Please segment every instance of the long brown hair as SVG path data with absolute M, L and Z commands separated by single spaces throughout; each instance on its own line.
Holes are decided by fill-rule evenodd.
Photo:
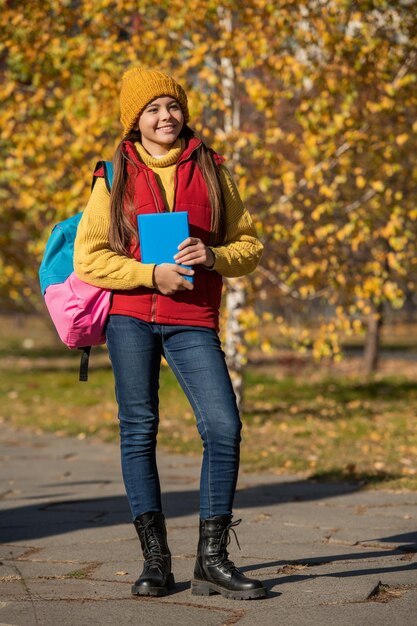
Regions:
M 128 179 L 126 166 L 128 161 L 135 168 L 137 167 L 123 149 L 124 142 L 141 142 L 141 133 L 136 130 L 131 130 L 122 140 L 117 147 L 113 158 L 114 176 L 110 199 L 110 215 L 111 219 L 109 237 L 111 249 L 119 254 L 132 257 L 131 248 L 132 241 L 137 241 L 137 230 L 134 218 L 133 196 L 134 192 L 134 182 Z M 224 241 L 225 235 L 225 218 L 224 201 L 220 181 L 219 167 L 214 162 L 212 152 L 203 142 L 192 155 L 201 171 L 207 186 L 211 210 L 210 245 L 218 245 Z M 185 124 L 179 135 L 187 140 L 195 136 L 193 131 Z

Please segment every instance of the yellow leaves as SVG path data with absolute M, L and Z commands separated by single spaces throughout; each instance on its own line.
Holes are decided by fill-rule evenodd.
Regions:
M 84 191 L 85 188 L 85 184 L 84 180 L 78 180 L 73 184 L 71 188 L 71 192 L 74 197 L 78 198 L 80 194 Z
M 22 191 L 20 195 L 19 202 L 19 206 L 23 209 L 25 210 L 29 210 L 33 205 L 35 201 L 35 200 L 34 196 L 26 191 Z
M 22 185 L 29 186 L 29 187 L 35 184 L 36 181 L 34 177 L 30 174 L 26 174 L 20 178 L 20 182 Z
M 353 223 L 351 222 L 346 223 L 341 229 L 337 230 L 336 237 L 339 241 L 343 241 L 349 237 L 353 231 L 355 227 Z
M 319 227 L 314 230 L 315 237 L 320 241 L 324 240 L 326 238 L 335 231 L 337 227 L 334 223 L 330 223 L 323 226 Z
M 345 275 L 341 272 L 340 272 L 336 274 L 335 277 L 337 284 L 343 287 L 346 285 L 346 279 Z
M 7 266 L 3 267 L 4 276 L 8 278 L 9 278 L 13 277 L 14 273 L 14 267 L 10 265 L 5 265 Z
M 388 238 L 388 242 L 390 246 L 393 250 L 397 252 L 401 252 L 403 250 L 407 243 L 407 237 L 405 236 L 391 236 L 389 237 Z
M 401 146 L 408 141 L 409 137 L 410 136 L 406 133 L 402 133 L 402 134 L 396 136 L 395 140 L 398 146 Z
M 344 114 L 337 113 L 333 115 L 333 120 L 336 126 L 340 128 L 344 125 L 346 117 Z
M 390 216 L 389 220 L 385 226 L 380 230 L 381 236 L 390 241 L 390 245 L 396 246 L 395 239 L 397 234 L 402 232 L 404 226 L 403 221 L 400 216 L 398 211 L 393 211 Z
M 357 176 L 355 180 L 355 182 L 356 186 L 360 189 L 362 189 L 366 186 L 367 182 L 365 178 L 362 176 Z
M 357 311 L 358 311 L 364 315 L 367 316 L 371 314 L 372 310 L 371 306 L 365 301 L 363 299 L 359 298 L 356 302 L 356 307 Z M 362 288 L 358 287 L 355 289 L 356 293 L 360 294 L 362 290 L 360 289 Z
M 308 298 L 313 295 L 314 295 L 315 291 L 314 287 L 312 285 L 308 284 L 302 284 L 299 288 L 299 294 L 302 299 L 304 299 Z M 306 275 L 306 277 L 309 272 L 312 275 L 310 276 L 314 275 L 315 269 L 312 265 L 311 267 L 311 271 L 307 270 L 303 267 L 302 270 L 302 274 Z
M 318 263 L 318 268 L 320 272 L 326 272 L 329 266 L 329 262 L 328 259 L 322 259 L 320 263 Z
M 11 19 L 11 24 L 15 27 L 16 27 L 23 21 L 24 17 L 23 18 L 23 13 L 15 12 Z
M 382 277 L 374 275 L 374 276 L 371 275 L 364 278 L 361 284 L 356 286 L 356 292 L 364 299 L 363 308 L 364 311 L 367 306 L 367 302 L 380 295 L 384 285 L 384 281 Z
M 318 268 L 316 264 L 314 263 L 306 263 L 302 268 L 302 275 L 309 278 L 312 278 L 315 274 Z M 301 289 L 305 288 L 307 291 L 302 295 L 308 295 L 312 292 L 309 285 L 303 285 L 300 289 L 300 293 L 302 293 Z
M 250 98 L 254 101 L 256 106 L 259 110 L 263 110 L 266 105 L 265 100 L 269 97 L 270 93 L 268 88 L 263 82 L 253 77 L 250 80 L 246 81 L 246 86 L 247 92 Z
M 334 196 L 334 191 L 330 186 L 323 184 L 319 186 L 319 194 L 327 198 L 333 198 Z
M 401 303 L 404 297 L 403 292 L 399 289 L 397 284 L 392 281 L 386 281 L 383 286 L 382 292 L 388 301 L 390 301 L 393 306 L 397 306 L 400 301 Z
M 389 178 L 393 176 L 396 172 L 400 172 L 401 170 L 401 166 L 399 163 L 395 163 L 387 162 L 389 163 L 384 163 L 382 166 L 382 172 Z
M 314 221 L 319 221 L 323 213 L 325 213 L 327 206 L 326 204 L 318 204 L 313 211 L 312 210 L 311 216 Z
M 262 321 L 266 322 L 270 322 L 273 321 L 274 318 L 271 312 L 269 311 L 267 311 L 262 313 Z
M 340 344 L 339 346 L 340 338 L 339 333 L 336 325 L 332 322 L 328 323 L 324 322 L 318 327 L 318 334 L 313 343 L 312 351 L 312 355 L 315 360 L 320 360 L 326 357 L 337 357 L 340 353 Z
M 266 145 L 267 144 L 273 144 L 282 139 L 285 137 L 284 133 L 280 127 L 274 127 L 266 129 L 265 138 Z
M 11 80 L 2 86 L 1 91 L 2 98 L 6 99 L 10 96 L 12 95 L 15 90 L 17 85 L 16 81 Z
M 368 101 L 367 100 L 366 105 L 367 109 L 372 113 L 376 113 L 380 112 L 381 108 L 380 104 L 376 102 Z
M 389 110 L 393 108 L 395 104 L 395 99 L 385 96 L 383 96 L 379 102 L 374 102 L 370 101 L 366 102 L 366 107 L 372 114 L 376 114 L 380 113 L 385 110 Z
M 259 187 L 262 192 L 265 193 L 269 190 L 272 184 L 272 179 L 266 176 L 264 176 L 260 178 L 259 183 Z
M 281 175 L 281 179 L 283 184 L 285 194 L 289 195 L 294 191 L 295 187 L 295 174 L 292 170 L 285 172 Z
M 378 192 L 383 192 L 385 187 L 383 182 L 380 180 L 375 180 L 370 183 L 371 188 Z
M 305 226 L 304 220 L 298 219 L 295 223 L 292 230 L 292 236 L 297 239 L 302 232 Z
M 261 346 L 261 351 L 266 354 L 269 354 L 273 353 L 274 349 L 270 341 L 265 340 L 261 342 L 260 348 Z

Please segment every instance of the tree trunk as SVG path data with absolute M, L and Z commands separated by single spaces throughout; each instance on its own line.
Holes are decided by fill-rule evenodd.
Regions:
M 363 357 L 364 371 L 366 375 L 372 374 L 377 370 L 379 361 L 380 353 L 381 334 L 383 322 L 383 306 L 381 304 L 376 307 L 374 312 L 369 317 L 365 342 Z
M 242 279 L 232 279 L 227 281 L 226 309 L 227 313 L 225 351 L 226 358 L 239 408 L 243 399 L 243 378 L 242 374 L 243 360 L 242 348 L 243 342 L 243 332 L 240 321 L 241 315 L 246 303 L 246 295 Z M 225 106 L 223 126 L 226 136 L 240 129 L 240 104 L 234 67 L 231 58 L 225 54 L 220 59 L 220 70 L 223 98 Z M 233 33 L 233 18 L 231 10 L 219 5 L 217 9 L 218 18 L 222 28 L 229 33 Z M 233 146 L 228 166 L 233 172 L 240 159 L 239 149 Z
M 243 377 L 242 373 L 244 362 L 244 357 L 242 349 L 244 342 L 242 326 L 240 322 L 240 314 L 245 305 L 246 297 L 245 290 L 240 279 L 229 279 L 227 282 L 227 287 L 226 304 L 227 314 L 225 348 L 226 359 L 230 373 L 239 408 L 243 401 Z

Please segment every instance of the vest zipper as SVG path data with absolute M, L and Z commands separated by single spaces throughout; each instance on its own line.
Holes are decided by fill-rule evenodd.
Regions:
M 159 206 L 157 198 L 154 190 L 150 182 L 148 170 L 145 170 L 146 179 L 149 187 L 151 191 L 155 204 L 156 210 L 158 212 L 162 212 L 159 210 Z
M 178 180 L 178 166 L 177 166 L 175 171 L 174 184 L 174 188 L 173 203 L 172 210 L 174 213 L 175 209 L 176 199 L 176 195 Z
M 178 162 L 176 167 L 174 181 L 174 189 L 173 206 L 172 211 L 176 211 L 175 203 L 176 205 L 176 196 L 178 180 L 178 166 L 186 162 L 191 159 L 192 154 L 202 145 L 200 144 L 196 146 L 184 160 Z

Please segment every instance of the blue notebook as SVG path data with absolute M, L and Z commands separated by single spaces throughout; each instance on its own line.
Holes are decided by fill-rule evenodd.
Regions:
M 178 245 L 189 236 L 188 212 L 168 212 L 145 214 L 138 215 L 138 222 L 141 257 L 143 263 L 175 263 L 174 256 L 178 251 Z M 186 279 L 193 282 L 193 276 L 185 276 Z M 191 269 L 193 269 L 189 266 L 182 266 Z

